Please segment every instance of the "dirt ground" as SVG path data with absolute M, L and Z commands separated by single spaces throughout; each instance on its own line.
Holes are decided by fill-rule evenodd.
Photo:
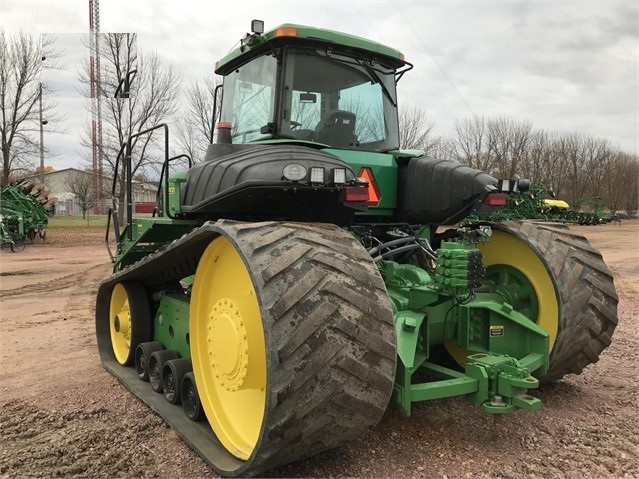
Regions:
M 82 234 L 51 229 L 45 245 L 37 241 L 22 252 L 0 251 L 0 477 L 217 477 L 165 423 L 101 367 L 96 346 L 93 310 L 97 284 L 111 272 L 101 230 Z M 638 398 L 639 372 L 639 222 L 635 220 L 613 225 L 574 227 L 599 248 L 614 275 L 619 298 L 619 323 L 610 347 L 580 375 L 567 377 L 534 392 L 544 402 L 541 410 L 534 413 L 517 412 L 506 417 L 502 438 L 492 439 L 492 419 L 462 397 L 415 405 L 412 417 L 407 419 L 391 408 L 373 432 L 361 441 L 270 472 L 275 477 L 459 477 L 540 478 L 593 477 L 602 478 L 639 477 Z

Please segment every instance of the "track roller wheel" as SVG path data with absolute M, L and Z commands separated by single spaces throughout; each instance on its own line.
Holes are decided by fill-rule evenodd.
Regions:
M 496 287 L 514 307 L 535 320 L 549 334 L 551 351 L 549 372 L 541 379 L 548 380 L 558 379 L 569 373 L 579 374 L 588 365 L 597 361 L 601 352 L 611 343 L 612 335 L 617 323 L 617 299 L 612 276 L 598 250 L 592 247 L 585 237 L 560 224 L 528 222 L 492 224 L 493 232 L 490 242 L 480 246 L 484 256 L 487 282 L 492 282 Z
M 180 404 L 181 400 L 181 393 L 180 389 L 184 375 L 192 370 L 191 360 L 187 358 L 179 358 L 165 361 L 162 372 L 162 387 L 166 400 L 173 404 Z
M 163 349 L 161 345 L 157 340 L 152 342 L 147 342 L 141 343 L 137 346 L 135 354 L 135 365 L 138 376 L 139 379 L 143 381 L 149 381 L 149 368 L 148 361 L 152 353 Z
M 204 411 L 197 391 L 194 377 L 192 371 L 185 374 L 182 380 L 181 387 L 181 402 L 186 416 L 193 421 L 202 421 L 205 417 Z
M 392 394 L 396 364 L 395 333 L 392 310 L 386 289 L 377 269 L 367 252 L 351 235 L 334 226 L 269 222 L 249 224 L 218 222 L 220 236 L 211 242 L 200 259 L 195 276 L 191 300 L 189 326 L 194 377 L 206 417 L 229 457 L 213 465 L 224 475 L 257 474 L 278 465 L 301 459 L 361 437 L 373 427 L 383 415 Z
M 177 352 L 173 350 L 160 350 L 152 353 L 149 357 L 148 365 L 149 375 L 149 381 L 153 390 L 158 393 L 163 393 L 163 368 L 166 361 L 178 358 Z
M 138 344 L 151 339 L 151 318 L 145 290 L 140 283 L 130 281 L 116 284 L 113 289 L 111 295 L 109 313 L 109 320 L 111 344 L 114 356 L 120 365 L 129 365 L 134 359 L 135 351 Z

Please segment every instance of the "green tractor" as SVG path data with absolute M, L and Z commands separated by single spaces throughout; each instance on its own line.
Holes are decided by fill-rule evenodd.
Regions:
M 470 215 L 500 209 L 508 196 L 527 190 L 527 182 L 500 180 L 455 162 L 427 157 L 421 152 L 400 150 L 396 84 L 412 67 L 397 50 L 347 34 L 288 23 L 266 33 L 257 21 L 251 33 L 215 67 L 224 78 L 221 104 L 216 106 L 217 134 L 203 160 L 179 172 L 168 154 L 168 127 L 162 124 L 167 144 L 154 217 L 133 217 L 131 178 L 132 137 L 123 145 L 117 162 L 126 170 L 128 198 L 124 223 L 113 208 L 106 234 L 108 252 L 114 263 L 113 274 L 99 286 L 96 303 L 96 334 L 103 366 L 162 417 L 215 470 L 225 476 L 256 475 L 274 467 L 305 458 L 362 437 L 376 425 L 390 404 L 408 417 L 415 402 L 462 395 L 496 418 L 518 409 L 534 411 L 542 405 L 530 392 L 541 382 L 580 372 L 610 344 L 616 321 L 617 298 L 612 277 L 599 252 L 563 225 L 520 222 L 458 224 Z

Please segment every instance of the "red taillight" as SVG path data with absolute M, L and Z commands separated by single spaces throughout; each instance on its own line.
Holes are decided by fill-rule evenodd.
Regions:
M 367 202 L 368 206 L 377 206 L 381 199 L 381 194 L 375 180 L 373 173 L 371 169 L 367 167 L 360 170 L 357 176 L 367 181 L 368 185 L 368 193 Z
M 483 203 L 488 206 L 506 206 L 506 201 L 507 195 L 503 193 L 489 193 L 484 199 Z
M 368 190 L 366 186 L 348 186 L 343 189 L 343 196 L 345 202 L 367 202 L 369 198 Z

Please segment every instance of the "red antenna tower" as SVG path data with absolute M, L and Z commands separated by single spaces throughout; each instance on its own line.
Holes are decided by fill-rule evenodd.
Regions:
M 102 214 L 102 207 L 103 187 L 102 183 L 103 175 L 102 150 L 101 96 L 100 61 L 100 47 L 99 34 L 100 30 L 99 21 L 99 0 L 89 0 L 90 36 L 91 53 L 90 62 L 90 83 L 92 103 L 92 150 L 93 184 L 94 214 Z

